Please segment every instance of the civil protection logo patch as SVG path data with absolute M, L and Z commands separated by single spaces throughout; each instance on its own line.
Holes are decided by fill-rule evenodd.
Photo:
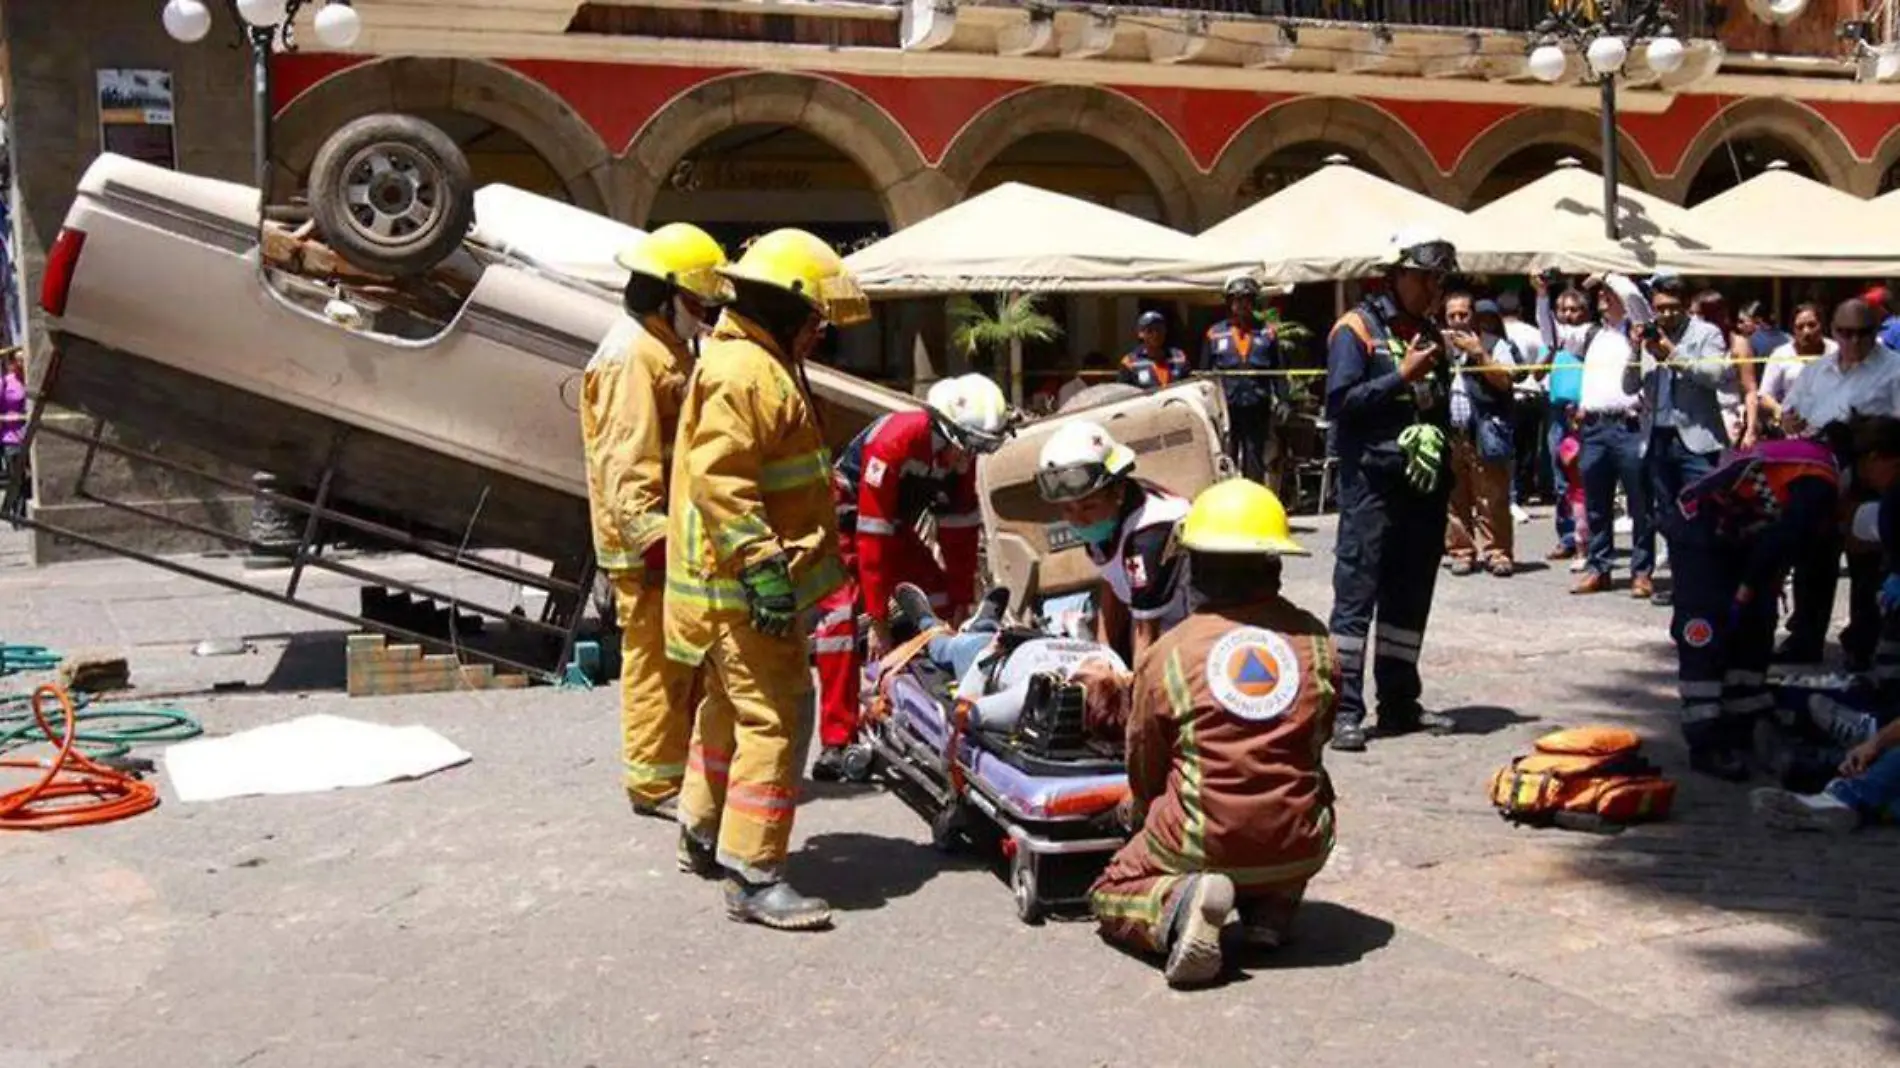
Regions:
M 1694 648 L 1705 648 L 1713 641 L 1714 633 L 1712 625 L 1708 620 L 1699 617 L 1690 619 L 1683 627 L 1683 639 L 1686 644 Z
M 1298 696 L 1301 683 L 1299 663 L 1291 644 L 1280 634 L 1258 627 L 1241 627 L 1227 634 L 1216 643 L 1206 659 L 1206 679 L 1211 695 L 1221 707 L 1246 720 L 1260 722 L 1275 720 L 1286 713 Z

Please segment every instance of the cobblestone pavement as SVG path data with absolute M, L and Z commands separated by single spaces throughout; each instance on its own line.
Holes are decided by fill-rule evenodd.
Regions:
M 932 852 L 921 820 L 889 794 L 813 787 L 801 812 L 795 878 L 840 908 L 836 932 L 789 937 L 727 923 L 712 888 L 673 873 L 669 829 L 628 816 L 616 784 L 613 691 L 456 694 L 352 701 L 340 695 L 342 633 L 324 620 L 122 561 L 27 569 L 18 536 L 0 534 L 0 639 L 126 651 L 143 692 L 177 691 L 215 734 L 317 711 L 435 727 L 475 754 L 473 763 L 422 782 L 325 795 L 168 805 L 128 823 L 79 831 L 0 837 L 1 1065 L 645 1066 L 695 1063 L 1097 1065 L 1877 1065 L 1900 1057 L 1900 851 L 1891 832 L 1837 840 L 1773 836 L 1748 823 L 1743 790 L 1685 775 L 1677 819 L 1610 838 L 1511 829 L 1483 801 L 1487 774 L 1547 728 L 1625 722 L 1652 738 L 1659 757 L 1679 771 L 1664 611 L 1617 594 L 1570 598 L 1568 573 L 1534 566 L 1513 579 L 1444 577 L 1424 657 L 1429 700 L 1460 718 L 1460 737 L 1404 739 L 1329 760 L 1341 792 L 1340 851 L 1313 888 L 1296 945 L 1215 991 L 1169 993 L 1151 965 L 1102 946 L 1085 923 L 1021 927 L 994 872 Z M 1319 552 L 1289 568 L 1291 594 L 1322 615 L 1328 604 L 1330 525 L 1303 534 Z M 192 658 L 198 639 L 249 637 L 256 651 L 232 658 Z M 1531 559 L 1550 542 L 1541 523 L 1518 529 Z M 349 604 L 350 588 L 319 578 L 319 596 Z

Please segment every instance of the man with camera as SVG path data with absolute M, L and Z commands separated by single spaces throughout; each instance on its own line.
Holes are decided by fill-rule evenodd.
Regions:
M 1649 299 L 1655 320 L 1632 328 L 1641 352 L 1654 367 L 1645 377 L 1645 413 L 1650 424 L 1647 461 L 1658 529 L 1676 559 L 1675 542 L 1680 512 L 1674 505 L 1683 490 L 1711 472 L 1728 441 L 1719 390 L 1736 373 L 1728 358 L 1728 340 L 1716 325 L 1688 314 L 1685 285 L 1678 276 L 1664 276 L 1653 285 Z

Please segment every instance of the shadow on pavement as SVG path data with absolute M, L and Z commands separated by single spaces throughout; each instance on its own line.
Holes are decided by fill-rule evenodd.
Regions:
M 1395 933 L 1394 924 L 1345 906 L 1323 901 L 1307 901 L 1296 915 L 1292 942 L 1278 950 L 1237 950 L 1233 959 L 1241 968 L 1261 970 L 1285 970 L 1341 967 L 1355 963 L 1389 944 Z
M 1525 715 L 1515 710 L 1496 706 L 1462 706 L 1443 710 L 1443 714 L 1451 718 L 1455 724 L 1454 736 L 1489 735 L 1523 723 L 1538 722 L 1540 717 Z
M 943 870 L 953 867 L 975 867 L 971 862 L 958 862 L 927 846 L 905 840 L 852 832 L 816 834 L 807 840 L 792 862 L 791 878 L 800 891 L 822 897 L 839 911 L 865 911 L 881 908 L 893 900 L 913 894 Z
M 1573 687 L 1579 693 L 1628 709 L 1627 714 L 1598 721 L 1623 722 L 1648 736 L 1644 750 L 1679 784 L 1670 820 L 1631 828 L 1618 836 L 1572 838 L 1557 863 L 1568 879 L 1598 884 L 1626 898 L 1621 908 L 1670 915 L 1683 933 L 1655 938 L 1657 952 L 1684 954 L 1727 979 L 1725 997 L 1737 1010 L 1786 1017 L 1807 1016 L 1816 1027 L 1856 1014 L 1880 1020 L 1883 1044 L 1900 1051 L 1900 987 L 1889 980 L 1900 968 L 1900 830 L 1879 827 L 1839 836 L 1778 832 L 1759 825 L 1749 809 L 1749 789 L 1774 785 L 1764 774 L 1738 786 L 1688 771 L 1676 717 L 1675 672 L 1672 660 Z
M 269 675 L 257 689 L 272 693 L 318 690 L 343 690 L 346 684 L 346 631 L 322 631 L 290 634 L 284 651 Z

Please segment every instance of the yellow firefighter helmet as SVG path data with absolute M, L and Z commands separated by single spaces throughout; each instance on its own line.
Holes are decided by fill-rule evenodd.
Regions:
M 734 264 L 719 270 L 727 277 L 771 286 L 798 296 L 815 308 L 826 321 L 840 328 L 870 320 L 868 300 L 836 251 L 822 240 L 805 231 L 790 228 L 771 231 L 755 240 Z
M 670 223 L 623 248 L 616 256 L 616 263 L 628 271 L 672 285 L 710 305 L 728 304 L 732 298 L 732 284 L 719 273 L 728 263 L 727 256 L 716 240 L 699 227 L 686 223 Z
M 1180 529 L 1181 544 L 1191 551 L 1220 554 L 1307 555 L 1306 551 L 1292 539 L 1287 513 L 1282 503 L 1274 493 L 1258 483 L 1236 478 L 1217 483 L 1200 493 L 1195 499 Z

